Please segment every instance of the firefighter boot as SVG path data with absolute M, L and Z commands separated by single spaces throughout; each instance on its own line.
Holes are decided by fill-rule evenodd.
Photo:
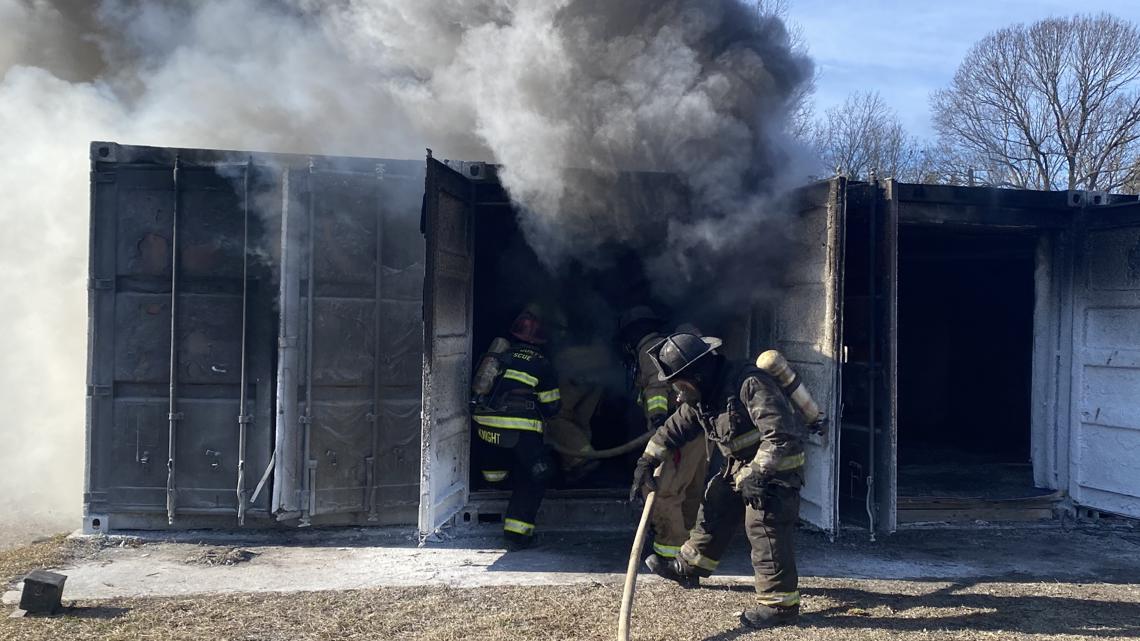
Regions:
M 743 625 L 752 628 L 765 628 L 793 624 L 798 620 L 799 612 L 799 605 L 783 607 L 777 606 L 758 605 L 745 611 L 740 615 L 740 620 Z
M 512 532 L 506 532 L 505 535 L 507 550 L 511 552 L 520 551 L 531 547 L 534 543 L 534 535 L 529 536 Z
M 671 558 L 663 557 L 657 554 L 653 554 L 646 558 L 646 566 L 657 575 L 675 582 L 685 589 L 698 588 L 700 577 L 692 571 L 691 567 L 678 558 Z

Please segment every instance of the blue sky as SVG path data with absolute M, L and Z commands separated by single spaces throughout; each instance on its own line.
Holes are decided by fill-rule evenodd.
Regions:
M 856 1 L 791 0 L 790 20 L 799 24 L 820 72 L 816 97 L 818 116 L 828 107 L 841 102 L 851 91 L 878 90 L 888 104 L 897 110 L 908 131 L 921 138 L 933 136 L 928 107 L 929 93 L 949 84 L 958 65 L 972 44 L 993 30 L 1020 22 L 1032 22 L 1045 17 L 1105 11 L 1140 24 L 1140 1 L 1115 0 L 1109 1 L 1087 0 L 1081 4 L 1056 0 L 955 0 L 948 2 L 905 2 L 901 0 L 866 0 Z

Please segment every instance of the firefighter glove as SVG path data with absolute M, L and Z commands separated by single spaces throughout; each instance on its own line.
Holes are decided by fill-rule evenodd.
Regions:
M 755 509 L 761 509 L 764 490 L 765 489 L 763 480 L 760 474 L 755 471 L 751 466 L 746 466 L 743 470 L 734 477 L 735 486 L 746 503 Z
M 661 460 L 647 454 L 643 454 L 638 460 L 635 467 L 632 486 L 630 493 L 630 501 L 633 502 L 638 498 L 643 487 L 650 491 L 656 491 L 657 487 L 656 481 L 654 477 L 654 473 L 657 467 L 661 464 Z
M 827 434 L 828 426 L 829 422 L 827 416 L 821 413 L 812 423 L 807 426 L 809 432 L 823 436 Z

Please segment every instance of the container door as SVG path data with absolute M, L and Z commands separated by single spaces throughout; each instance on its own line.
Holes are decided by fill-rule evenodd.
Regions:
M 270 456 L 271 415 L 272 311 L 271 271 L 253 258 L 269 233 L 257 212 L 254 196 L 274 182 L 271 173 L 236 154 L 168 150 L 92 142 L 88 444 L 86 510 L 89 515 L 116 515 L 111 526 L 182 524 L 187 517 L 218 516 L 240 522 L 248 511 L 264 517 L 265 497 L 249 505 L 252 470 L 263 470 Z
M 281 263 L 281 306 L 279 350 L 276 503 L 279 519 L 299 518 L 302 525 L 318 522 L 365 522 L 379 525 L 412 523 L 417 499 L 421 350 L 422 241 L 416 226 L 422 192 L 423 164 L 410 160 L 313 158 L 306 167 L 288 168 L 284 179 L 285 201 Z
M 773 330 L 776 347 L 785 355 L 832 423 L 824 437 L 813 436 L 807 447 L 807 460 L 800 514 L 802 519 L 826 531 L 834 531 L 836 524 L 836 471 L 839 405 L 838 367 L 841 341 L 842 296 L 840 287 L 842 276 L 842 231 L 846 200 L 846 179 L 838 178 L 807 189 L 796 229 L 800 235 L 793 263 L 790 267 L 783 297 L 776 305 Z
M 1070 492 L 1075 504 L 1135 518 L 1140 517 L 1140 397 L 1140 212 L 1136 206 L 1123 210 L 1089 210 L 1084 228 L 1079 232 L 1074 289 L 1073 361 Z
M 897 297 L 897 241 L 899 200 L 896 182 L 890 180 L 849 186 L 846 192 L 842 233 L 842 356 L 840 377 L 843 416 L 833 424 L 840 430 L 837 475 L 838 517 L 842 525 L 868 529 L 873 540 L 877 531 L 894 531 L 896 523 L 897 415 L 896 411 Z
M 450 520 L 468 501 L 470 435 L 468 403 L 471 354 L 473 248 L 472 185 L 464 176 L 429 157 L 424 194 L 423 228 L 427 241 L 426 272 L 424 282 L 424 348 L 419 525 L 421 540 L 431 536 Z

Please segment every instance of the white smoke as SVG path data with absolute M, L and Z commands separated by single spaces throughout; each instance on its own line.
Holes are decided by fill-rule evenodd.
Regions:
M 523 227 L 533 247 L 552 266 L 607 243 L 638 244 L 649 264 L 696 279 L 705 276 L 694 257 L 718 250 L 731 253 L 770 210 L 769 199 L 794 158 L 780 140 L 788 96 L 810 75 L 810 64 L 790 52 L 782 26 L 731 0 L 337 0 L 102 0 L 0 0 L 0 210 L 0 299 L 6 306 L 0 318 L 0 403 L 5 447 L 0 451 L 0 537 L 19 522 L 62 528 L 77 525 L 82 489 L 86 319 L 88 141 L 111 140 L 131 144 L 413 158 L 432 146 L 438 156 L 500 162 L 504 183 L 528 216 Z M 657 203 L 618 200 L 616 171 L 626 168 L 679 172 L 697 213 L 681 219 Z M 645 228 L 657 229 L 653 247 L 644 243 Z

